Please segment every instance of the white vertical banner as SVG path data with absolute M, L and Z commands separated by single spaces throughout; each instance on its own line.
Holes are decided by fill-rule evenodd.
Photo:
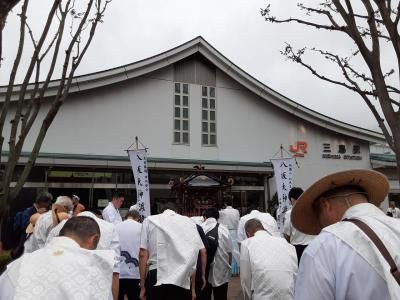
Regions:
M 289 191 L 292 187 L 293 179 L 293 170 L 294 158 L 286 158 L 284 159 L 272 159 L 271 162 L 272 162 L 274 171 L 278 200 L 277 221 L 279 229 L 282 231 L 285 220 L 285 212 L 291 208 L 291 202 L 288 196 Z
M 150 216 L 150 200 L 149 181 L 147 163 L 147 157 L 145 149 L 139 149 L 137 150 L 128 150 L 128 154 L 130 159 L 131 164 L 135 181 L 137 194 L 137 201 L 136 205 L 140 214 L 145 217 Z

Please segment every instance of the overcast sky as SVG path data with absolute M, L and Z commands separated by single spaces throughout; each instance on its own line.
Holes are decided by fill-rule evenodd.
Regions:
M 177 46 L 197 36 L 201 35 L 219 51 L 241 68 L 268 86 L 297 102 L 321 113 L 345 122 L 377 131 L 376 121 L 360 97 L 340 87 L 326 83 L 316 78 L 300 66 L 287 60 L 280 53 L 287 41 L 299 47 L 306 45 L 334 49 L 345 54 L 356 49 L 339 35 L 294 25 L 276 25 L 265 22 L 260 13 L 260 9 L 271 3 L 274 11 L 279 15 L 296 15 L 295 0 L 274 0 L 270 1 L 260 0 L 204 0 L 200 1 L 186 0 L 113 0 L 89 50 L 77 72 L 79 74 L 95 72 L 140 60 Z M 9 18 L 4 34 L 4 62 L 0 75 L 0 83 L 4 84 L 9 80 L 5 75 L 9 71 L 16 48 L 16 39 L 19 29 L 16 14 L 20 11 L 18 6 Z M 29 20 L 34 27 L 45 19 L 42 14 L 50 0 L 31 0 Z M 326 72 L 333 74 L 326 64 L 316 59 L 309 59 Z

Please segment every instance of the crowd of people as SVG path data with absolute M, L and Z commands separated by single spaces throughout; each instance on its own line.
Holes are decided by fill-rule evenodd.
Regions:
M 240 270 L 240 282 L 244 299 L 317 299 L 400 299 L 400 216 L 393 202 L 389 208 L 386 214 L 379 207 L 388 194 L 389 184 L 383 174 L 368 170 L 351 170 L 332 174 L 318 180 L 305 191 L 300 188 L 292 188 L 289 194 L 293 209 L 286 211 L 284 227 L 279 229 L 274 216 L 250 206 L 249 213 L 241 217 L 228 198 L 225 209 L 207 208 L 201 216 L 189 218 L 178 213 L 174 202 L 167 203 L 160 212 L 143 219 L 133 205 L 123 221 L 119 211 L 125 196 L 117 192 L 103 212 L 86 210 L 78 196 L 60 196 L 54 202 L 50 193 L 40 193 L 33 206 L 16 215 L 15 232 L 23 232 L 14 260 L 0 277 L 0 299 L 158 299 L 162 300 L 177 299 L 226 300 L 233 267 Z

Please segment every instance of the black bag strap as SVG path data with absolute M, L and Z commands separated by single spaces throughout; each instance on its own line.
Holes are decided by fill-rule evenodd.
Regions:
M 375 245 L 388 263 L 390 267 L 390 271 L 393 276 L 398 284 L 399 284 L 400 287 L 400 272 L 398 269 L 394 260 L 387 249 L 382 241 L 370 227 L 365 223 L 360 220 L 356 219 L 345 219 L 342 221 L 350 222 L 354 224 L 360 228 L 370 239 Z
M 215 241 L 218 242 L 219 234 L 218 236 L 218 231 L 219 223 L 217 223 L 215 227 L 206 234 L 208 236 L 210 236 L 215 237 Z

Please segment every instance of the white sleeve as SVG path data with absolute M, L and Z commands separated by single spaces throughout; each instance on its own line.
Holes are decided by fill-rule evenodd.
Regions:
M 0 299 L 14 299 L 15 295 L 16 287 L 19 274 L 20 266 L 21 262 L 21 258 L 12 262 L 8 265 L 6 270 L 0 277 Z
M 59 236 L 61 230 L 67 221 L 68 220 L 62 220 L 57 226 L 52 229 L 47 237 L 46 241 L 46 245 L 50 243 L 51 240 L 55 237 Z
M 0 298 L 3 299 L 14 299 L 15 293 L 15 288 L 16 288 L 12 283 L 9 277 L 7 272 L 4 272 L 0 277 Z
M 280 237 L 282 236 L 278 228 L 278 226 L 276 220 L 271 217 L 271 221 L 270 219 L 268 223 L 269 228 L 266 229 L 274 236 Z
M 291 223 L 290 214 L 286 213 L 285 220 L 283 228 L 283 231 L 282 232 L 288 236 L 291 237 L 292 227 Z
M 141 232 L 140 243 L 140 248 L 148 250 L 148 233 L 149 223 L 147 218 L 145 218 L 142 224 Z
M 107 208 L 110 206 L 108 206 L 103 210 L 102 215 L 104 220 L 111 223 L 114 223 L 115 219 L 115 215 Z
M 250 259 L 248 249 L 246 245 L 242 245 L 240 255 L 240 278 L 242 290 L 243 292 L 244 300 L 250 300 L 252 295 L 251 286 L 252 279 L 251 268 Z
M 118 234 L 115 228 L 115 226 L 113 230 L 111 243 L 110 245 L 112 250 L 114 250 L 114 262 L 113 273 L 120 273 L 120 244 Z
M 334 266 L 329 265 L 329 261 L 325 256 L 329 254 L 324 251 L 317 251 L 313 256 L 308 253 L 307 248 L 301 257 L 299 270 L 295 286 L 295 300 L 308 300 L 312 299 L 325 300 L 335 300 L 335 289 Z
M 225 227 L 223 232 L 222 233 L 222 243 L 221 247 L 226 250 L 227 253 L 232 253 L 232 244 L 229 230 Z
M 38 248 L 39 249 L 43 248 L 45 245 L 47 237 L 45 233 L 46 229 L 45 230 L 44 222 L 40 222 L 40 218 L 34 228 L 34 230 L 33 234 L 37 244 Z M 42 215 L 41 218 L 43 217 Z
M 246 239 L 247 238 L 246 235 L 244 228 L 243 220 L 241 218 L 239 221 L 237 233 L 237 241 L 240 242 Z

